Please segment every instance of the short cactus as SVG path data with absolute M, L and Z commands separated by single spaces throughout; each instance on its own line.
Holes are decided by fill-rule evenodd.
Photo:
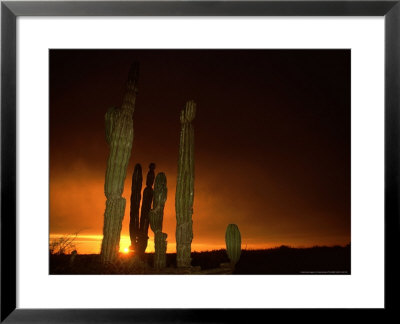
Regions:
M 234 265 L 239 261 L 241 253 L 241 237 L 239 229 L 237 225 L 235 224 L 229 224 L 227 227 L 225 237 L 227 255 L 230 260 L 232 265 Z
M 157 269 L 163 269 L 166 265 L 166 257 L 167 241 L 166 243 L 167 234 L 162 232 L 162 227 L 164 208 L 167 197 L 167 180 L 165 174 L 161 172 L 157 174 L 155 181 L 154 190 L 154 195 L 153 208 L 149 214 L 150 227 L 154 233 L 155 250 L 154 263 L 154 267 Z

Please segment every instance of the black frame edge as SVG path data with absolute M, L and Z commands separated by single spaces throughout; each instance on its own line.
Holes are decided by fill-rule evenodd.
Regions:
M 1 308 L 0 312 L 2 320 L 15 310 L 16 306 L 16 18 L 15 14 L 2 3 L 1 6 L 1 109 L 1 224 L 0 257 L 1 275 L 1 293 L 0 298 Z
M 25 16 L 107 16 L 112 12 L 113 16 L 232 16 L 356 16 L 384 16 L 398 0 L 365 0 L 345 1 L 335 0 L 303 1 L 299 0 L 261 1 L 194 1 L 76 1 L 36 1 L 32 2 L 26 1 L 5 2 L 16 15 Z
M 397 267 L 392 256 L 399 255 L 398 248 L 400 245 L 400 204 L 399 197 L 400 171 L 399 173 L 400 159 L 400 93 L 400 3 L 393 7 L 385 18 L 385 308 L 392 310 L 398 308 L 398 304 L 393 297 L 399 290 L 399 276 L 397 271 Z

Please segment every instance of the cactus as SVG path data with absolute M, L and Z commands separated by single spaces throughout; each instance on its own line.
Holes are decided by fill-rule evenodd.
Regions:
M 131 244 L 131 249 L 138 251 L 138 244 L 137 239 L 139 232 L 139 213 L 141 197 L 142 181 L 142 169 L 140 164 L 136 164 L 134 170 L 132 177 L 131 198 L 130 221 L 129 228 Z
M 139 255 L 143 255 L 147 247 L 148 241 L 149 216 L 151 208 L 153 199 L 153 188 L 152 188 L 154 181 L 155 175 L 154 170 L 156 166 L 154 163 L 150 163 L 149 168 L 146 179 L 146 186 L 143 192 L 143 198 L 142 203 L 140 220 L 139 231 L 137 235 L 137 252 Z
M 133 249 L 137 255 L 142 256 L 147 248 L 149 220 L 149 213 L 151 208 L 153 197 L 153 188 L 155 163 L 150 163 L 146 181 L 146 187 L 143 192 L 143 197 L 140 220 L 139 217 L 139 210 L 141 198 L 142 178 L 142 170 L 140 164 L 136 164 L 132 178 L 130 222 L 130 231 L 131 249 Z
M 161 172 L 157 174 L 155 181 L 154 190 L 154 195 L 153 208 L 149 214 L 150 227 L 154 233 L 155 250 L 154 261 L 154 267 L 157 269 L 163 269 L 166 265 L 167 234 L 162 232 L 162 227 L 164 208 L 167 197 L 167 186 L 166 188 L 167 180 L 165 174 Z
M 227 255 L 230 260 L 232 265 L 234 265 L 239 261 L 241 252 L 241 237 L 239 229 L 237 225 L 235 224 L 229 224 L 227 227 L 225 237 Z
M 188 101 L 184 110 L 181 111 L 180 118 L 181 128 L 178 167 L 178 171 L 176 193 L 175 204 L 177 224 L 176 231 L 177 267 L 191 267 L 191 244 L 193 237 L 192 224 L 192 220 L 194 196 L 194 130 L 191 123 L 195 117 L 196 109 L 196 105 L 194 101 Z
M 159 231 L 155 233 L 154 241 L 155 239 L 155 248 L 154 267 L 157 269 L 162 269 L 166 267 L 166 257 L 167 243 L 166 238 L 167 240 L 167 234 L 160 231 Z
M 134 63 L 131 67 L 128 78 L 127 87 L 121 107 L 117 108 L 113 107 L 108 110 L 105 116 L 106 136 L 106 142 L 110 147 L 110 151 L 107 163 L 104 191 L 107 199 L 106 204 L 106 209 L 104 214 L 103 237 L 101 248 L 101 262 L 113 262 L 118 254 L 120 235 L 125 209 L 126 201 L 122 196 L 128 163 L 130 158 L 134 134 L 133 125 L 133 114 L 135 106 L 137 90 L 138 68 L 138 64 Z

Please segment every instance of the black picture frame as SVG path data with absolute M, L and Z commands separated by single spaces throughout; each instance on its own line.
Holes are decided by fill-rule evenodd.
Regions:
M 73 1 L 1 1 L 1 8 L 1 247 L 1 321 L 8 323 L 125 323 L 162 322 L 185 323 L 210 322 L 214 323 L 243 321 L 242 317 L 249 318 L 244 322 L 251 322 L 258 319 L 264 322 L 270 314 L 281 316 L 280 321 L 285 321 L 286 317 L 283 313 L 286 309 L 40 309 L 16 309 L 16 189 L 16 42 L 17 38 L 16 23 L 17 16 L 384 16 L 385 22 L 385 305 L 384 309 L 366 310 L 347 310 L 347 315 L 357 312 L 358 316 L 366 317 L 384 322 L 382 317 L 394 312 L 398 309 L 399 269 L 396 265 L 400 246 L 399 185 L 400 77 L 400 0 L 388 1 L 384 0 L 376 1 L 275 1 L 260 1 L 101 1 L 81 2 Z M 303 319 L 321 321 L 325 316 L 341 318 L 335 310 L 299 309 L 292 309 L 296 314 L 297 320 Z

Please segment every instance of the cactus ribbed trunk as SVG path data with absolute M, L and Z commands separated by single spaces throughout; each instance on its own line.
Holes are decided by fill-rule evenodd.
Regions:
M 196 105 L 194 101 L 188 101 L 184 110 L 181 111 L 180 120 L 181 126 L 177 183 L 175 204 L 177 224 L 176 233 L 177 267 L 191 267 L 191 243 L 193 238 L 192 221 L 194 194 L 194 129 L 191 123 L 195 116 L 196 109 Z
M 125 209 L 126 200 L 122 197 L 127 168 L 131 153 L 134 134 L 133 127 L 133 114 L 135 107 L 137 88 L 138 68 L 138 64 L 134 63 L 131 68 L 128 79 L 126 92 L 124 96 L 121 108 L 112 108 L 108 110 L 105 116 L 106 136 L 106 141 L 110 148 L 106 171 L 104 191 L 107 199 L 106 204 L 106 209 L 104 214 L 103 239 L 101 249 L 101 259 L 102 263 L 111 262 L 118 256 L 120 235 Z
M 136 251 L 138 255 L 143 255 L 147 247 L 148 241 L 149 216 L 149 212 L 150 212 L 153 200 L 153 188 L 152 188 L 154 181 L 155 177 L 155 173 L 154 171 L 155 167 L 156 167 L 154 163 L 150 163 L 149 168 L 146 179 L 146 186 L 143 192 L 143 198 L 142 203 L 140 220 L 139 231 L 137 235 L 137 251 Z
M 235 224 L 229 224 L 227 227 L 225 237 L 227 255 L 230 260 L 232 265 L 234 265 L 239 261 L 241 253 L 241 237 L 239 229 L 237 225 Z
M 154 267 L 157 269 L 163 269 L 166 265 L 167 234 L 162 232 L 162 228 L 164 209 L 165 204 L 167 197 L 167 180 L 165 174 L 161 172 L 157 174 L 155 181 L 154 190 L 154 195 L 153 208 L 149 214 L 150 227 L 154 233 L 155 250 L 154 261 Z
M 166 267 L 166 259 L 167 243 L 166 238 L 167 240 L 167 234 L 160 231 L 159 231 L 155 233 L 154 241 L 155 239 L 155 247 L 154 264 L 154 268 L 158 269 L 162 269 Z
M 134 170 L 132 177 L 131 198 L 130 221 L 129 228 L 131 244 L 131 249 L 137 252 L 138 250 L 138 245 L 137 238 L 139 234 L 139 212 L 141 199 L 142 179 L 142 169 L 140 164 L 136 164 Z

